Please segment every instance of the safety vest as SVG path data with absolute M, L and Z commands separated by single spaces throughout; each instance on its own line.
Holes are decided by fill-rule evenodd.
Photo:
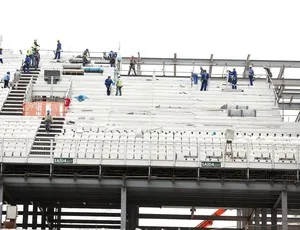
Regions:
M 122 86 L 122 82 L 120 78 L 117 82 L 117 87 L 121 87 Z

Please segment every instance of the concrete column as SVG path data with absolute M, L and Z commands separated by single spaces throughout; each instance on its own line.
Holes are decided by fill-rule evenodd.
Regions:
M 48 207 L 47 209 L 48 223 L 49 229 L 52 229 L 53 228 L 54 216 L 54 208 L 52 207 Z
M 268 209 L 264 208 L 261 210 L 261 214 L 263 215 L 261 215 L 262 229 L 267 229 L 267 210 Z
M 241 209 L 237 209 L 237 216 L 242 216 L 242 210 Z M 242 221 L 237 221 L 237 228 L 241 228 L 242 226 Z
M 174 53 L 174 75 L 176 78 L 177 72 L 177 68 L 176 64 L 177 60 L 177 53 Z
M 127 210 L 127 191 L 126 187 L 122 186 L 121 189 L 121 230 L 126 230 Z
M 253 229 L 258 230 L 260 230 L 260 220 L 259 213 L 260 215 L 260 210 L 261 209 L 257 208 L 255 210 L 255 228 Z
M 57 207 L 56 209 L 57 213 L 56 220 L 56 224 L 59 226 L 55 229 L 60 230 L 61 229 L 60 225 L 61 225 L 60 221 L 61 223 L 61 207 Z
M 277 230 L 277 209 L 271 209 L 271 230 Z
M 141 72 L 141 61 L 140 52 L 138 52 L 137 68 L 137 74 L 139 75 L 143 74 Z
M 41 229 L 44 230 L 45 230 L 46 226 L 46 209 L 47 211 L 46 207 L 42 207 L 42 211 L 43 210 L 41 214 L 42 214 L 41 217 Z
M 131 230 L 135 230 L 138 226 L 138 217 L 139 209 L 137 205 L 129 205 L 128 210 L 128 229 Z
M 211 61 L 209 68 L 209 76 L 211 79 L 213 64 L 212 66 L 213 58 L 213 54 L 211 54 L 210 59 L 210 63 Z
M 3 211 L 2 213 L 3 209 L 3 185 L 1 182 L 0 187 L 0 228 L 1 230 L 2 221 L 3 223 L 2 216 Z
M 28 227 L 28 203 L 24 203 L 23 206 L 23 220 L 22 227 L 23 229 L 27 229 Z
M 37 203 L 33 203 L 32 222 L 32 229 L 37 229 L 37 222 L 38 208 Z
M 286 191 L 282 191 L 281 199 L 282 203 L 282 230 L 288 230 L 288 221 L 287 216 L 288 212 L 287 199 L 287 193 Z

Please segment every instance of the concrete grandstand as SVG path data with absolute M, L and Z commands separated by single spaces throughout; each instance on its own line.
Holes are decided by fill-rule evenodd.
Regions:
M 163 227 L 155 225 L 139 226 L 139 219 L 179 219 L 236 221 L 236 229 L 299 229 L 300 218 L 299 157 L 299 122 L 283 122 L 283 110 L 299 109 L 299 79 L 284 78 L 284 69 L 289 68 L 300 68 L 300 61 L 248 60 L 177 59 L 138 58 L 138 76 L 121 75 L 124 85 L 122 97 L 114 96 L 114 88 L 111 96 L 107 97 L 104 81 L 108 76 L 116 77 L 116 70 L 100 57 L 93 57 L 90 66 L 104 65 L 104 73 L 83 72 L 83 67 L 76 71 L 78 64 L 70 65 L 67 61 L 53 62 L 50 55 L 42 55 L 40 68 L 22 76 L 16 89 L 0 89 L 1 122 L 0 132 L 1 154 L 1 202 L 7 204 L 22 205 L 22 221 L 17 222 L 17 227 L 37 229 L 91 228 L 118 229 L 178 229 L 178 227 Z M 281 68 L 277 77 L 271 77 L 268 71 L 255 79 L 254 86 L 249 86 L 249 81 L 245 74 L 239 77 L 237 90 L 232 90 L 225 74 L 213 74 L 213 66 L 221 66 L 249 68 L 250 63 L 255 68 Z M 145 214 L 138 213 L 140 207 L 162 207 L 196 207 L 224 208 L 237 210 L 237 216 Z M 193 85 L 188 73 L 181 74 L 175 69 L 181 66 L 207 66 L 211 75 L 208 91 L 200 91 L 199 85 Z M 6 52 L 4 56 L 4 64 L 0 69 L 1 77 L 7 71 L 13 71 L 21 66 L 23 56 Z M 174 67 L 172 75 L 157 71 L 143 74 L 143 65 L 168 65 Z M 50 132 L 45 132 L 44 116 L 47 109 L 56 111 Z M 45 71 L 59 71 L 59 80 L 54 84 L 55 79 L 45 81 Z M 86 209 L 115 209 L 116 212 L 91 212 Z M 121 74 L 126 73 L 129 58 L 124 57 Z M 69 107 L 65 108 L 64 103 L 67 97 L 72 99 Z M 67 208 L 80 208 L 80 212 L 63 211 Z M 84 216 L 98 216 L 97 220 L 85 219 Z M 81 94 L 87 97 L 84 101 L 76 100 Z M 28 211 L 28 205 L 32 205 L 34 210 Z M 28 222 L 28 216 L 32 216 L 32 221 Z M 179 229 L 193 229 L 188 226 Z M 67 216 L 77 217 L 70 220 Z

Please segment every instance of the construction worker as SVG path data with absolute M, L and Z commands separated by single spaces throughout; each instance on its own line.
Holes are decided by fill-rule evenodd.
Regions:
M 4 79 L 4 88 L 9 88 L 9 84 L 8 86 L 10 78 L 10 72 L 7 72 L 4 76 L 3 81 Z
M 116 94 L 114 95 L 119 96 L 117 95 L 122 96 L 122 90 L 123 84 L 122 83 L 121 76 L 118 76 L 118 78 L 116 84 Z
M 83 60 L 83 66 L 84 66 L 89 63 L 89 60 L 90 54 L 88 49 L 84 49 L 86 50 L 84 51 L 82 56 Z
M 104 83 L 107 89 L 107 96 L 109 96 L 111 92 L 111 87 L 113 83 L 113 81 L 112 81 L 110 76 L 108 76 L 108 77 L 105 81 L 105 83 Z
M 201 87 L 201 91 L 204 91 L 202 90 L 206 91 L 207 89 L 208 81 L 209 77 L 209 73 L 206 72 L 206 70 L 203 70 L 203 72 L 201 76 L 201 84 L 202 82 Z
M 134 73 L 134 75 L 138 75 L 136 73 L 135 67 L 136 63 L 136 59 L 135 61 L 134 56 L 132 56 L 130 60 L 130 64 L 128 74 L 129 76 L 131 72 L 132 69 Z
M 250 86 L 253 86 L 254 76 L 254 72 L 252 66 L 249 66 L 249 70 L 248 74 L 250 82 Z
M 3 51 L 1 46 L 0 48 L 0 61 L 3 65 L 2 53 Z
M 60 59 L 60 55 L 62 50 L 62 46 L 59 39 L 58 41 L 57 39 L 57 45 L 55 54 L 54 61 L 55 59 L 59 60 Z
M 30 63 L 31 61 L 29 56 L 27 55 L 26 55 L 23 65 L 23 72 L 25 73 L 29 73 Z
M 51 114 L 50 115 L 50 110 L 47 110 L 47 113 L 45 117 L 45 129 L 48 133 L 50 131 L 50 127 L 53 120 Z
M 37 53 L 40 49 L 40 47 L 37 42 L 37 39 L 35 39 L 33 43 L 33 46 L 32 47 L 34 52 L 36 52 L 37 50 Z
M 198 74 L 196 73 L 194 73 L 192 74 L 194 83 L 196 86 L 198 83 Z
M 237 73 L 235 68 L 233 68 L 233 71 L 229 71 L 229 80 L 227 81 L 231 82 L 232 86 L 232 89 L 237 89 Z
M 18 81 L 20 80 L 21 74 L 18 68 L 17 70 L 16 68 L 16 72 L 14 73 L 13 84 L 12 88 L 15 89 L 18 87 Z

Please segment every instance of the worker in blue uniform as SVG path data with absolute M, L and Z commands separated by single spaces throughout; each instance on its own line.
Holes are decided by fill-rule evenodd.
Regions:
M 198 74 L 196 73 L 194 73 L 192 74 L 194 83 L 196 86 L 198 83 Z
M 201 91 L 204 91 L 202 90 L 206 91 L 207 89 L 208 81 L 209 77 L 209 73 L 205 72 L 207 71 L 205 70 L 204 69 L 201 75 L 201 84 L 202 82 L 201 87 Z
M 31 60 L 29 56 L 30 55 L 26 55 L 26 57 L 23 64 L 23 72 L 25 73 L 29 73 L 29 71 Z
M 252 67 L 253 66 L 249 66 L 249 70 L 248 74 L 251 87 L 252 85 L 253 87 L 254 75 L 254 71 Z
M 233 68 L 233 71 L 229 71 L 229 80 L 227 81 L 231 82 L 232 86 L 232 89 L 237 89 L 237 73 L 235 68 Z
M 113 82 L 110 76 L 108 76 L 108 77 L 105 81 L 105 83 L 104 83 L 107 89 L 107 95 L 108 97 L 111 93 L 111 89 Z
M 54 59 L 60 60 L 58 59 L 60 59 L 60 55 L 62 50 L 62 46 L 60 40 L 57 40 L 57 45 Z

